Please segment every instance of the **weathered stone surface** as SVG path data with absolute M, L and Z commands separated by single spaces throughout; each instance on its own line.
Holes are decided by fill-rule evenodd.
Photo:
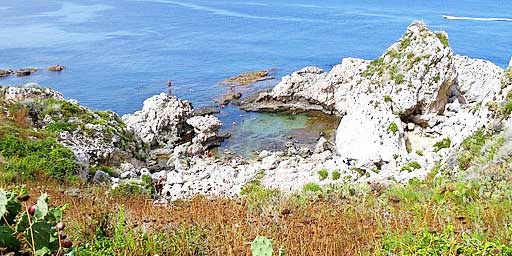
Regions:
M 353 110 L 343 118 L 337 131 L 337 136 L 336 141 L 338 154 L 346 159 L 350 163 L 354 160 L 357 167 L 364 167 L 370 169 L 376 168 L 385 163 L 389 163 L 396 160 L 396 158 L 407 154 L 405 147 L 402 124 L 400 118 L 388 111 L 377 111 L 361 108 Z
M 163 93 L 162 94 L 154 96 L 144 101 L 143 109 L 132 114 L 122 116 L 123 121 L 141 137 L 143 141 L 149 144 L 154 148 L 167 146 L 172 147 L 177 143 L 184 139 L 184 137 L 191 133 L 192 129 L 186 124 L 186 120 L 192 116 L 192 106 L 190 102 L 179 99 L 174 96 L 170 96 Z
M 31 101 L 41 99 L 46 99 L 50 98 L 59 99 L 63 99 L 63 95 L 56 91 L 46 88 L 38 87 L 40 86 L 36 84 L 32 83 L 21 86 L 17 87 L 0 87 L 0 98 L 6 101 L 14 102 L 17 101 L 24 101 L 26 100 Z
M 466 56 L 460 56 L 456 55 L 453 59 L 455 64 L 458 76 L 457 82 L 457 86 L 460 92 L 464 102 L 469 103 L 478 102 L 482 102 L 486 97 L 489 102 L 488 95 L 495 95 L 501 88 L 501 78 L 503 74 L 503 70 L 494 64 L 488 61 L 477 59 L 473 59 Z
M 204 149 L 214 146 L 218 146 L 225 138 L 225 136 L 219 134 L 219 130 L 222 125 L 221 121 L 217 118 L 213 116 L 196 116 L 187 120 L 186 123 L 193 127 L 195 135 L 191 143 L 203 145 Z

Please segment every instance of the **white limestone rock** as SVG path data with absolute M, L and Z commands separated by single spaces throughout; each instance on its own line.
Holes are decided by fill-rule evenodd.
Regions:
M 401 121 L 399 117 L 387 111 L 377 111 L 361 108 L 355 110 L 343 118 L 337 131 L 336 143 L 338 154 L 344 158 L 350 163 L 358 167 L 364 167 L 370 169 L 376 168 L 379 165 L 392 162 L 399 157 L 406 155 L 405 143 L 403 135 L 403 129 Z
M 491 62 L 484 60 L 470 58 L 466 56 L 461 56 L 457 55 L 453 57 L 457 73 L 457 82 L 458 88 L 462 95 L 461 95 L 466 103 L 481 102 L 484 104 L 491 100 L 501 89 L 501 79 L 503 75 L 503 70 Z
M 163 93 L 149 98 L 144 101 L 143 109 L 132 114 L 127 114 L 122 117 L 123 121 L 145 142 L 153 147 L 174 147 L 176 142 L 180 141 L 185 134 L 191 132 L 186 123 L 187 119 L 192 116 L 192 106 L 190 102 L 179 99 L 174 96 L 170 96 Z

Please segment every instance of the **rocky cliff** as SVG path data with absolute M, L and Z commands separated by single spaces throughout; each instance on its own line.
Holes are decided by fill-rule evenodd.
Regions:
M 456 55 L 449 46 L 448 34 L 429 30 L 422 22 L 414 22 L 407 29 L 403 36 L 386 50 L 380 57 L 372 61 L 351 58 L 347 58 L 327 72 L 315 67 L 307 67 L 283 78 L 281 82 L 271 90 L 260 93 L 245 100 L 242 105 L 243 109 L 254 111 L 283 110 L 305 111 L 314 109 L 342 116 L 336 138 L 336 157 L 349 169 L 369 171 L 371 179 L 384 179 L 392 177 L 398 180 L 424 176 L 436 163 L 443 162 L 451 152 L 457 149 L 464 138 L 478 130 L 487 127 L 497 119 L 504 118 L 498 110 L 506 104 L 509 87 L 503 80 L 504 74 L 502 69 L 487 61 Z

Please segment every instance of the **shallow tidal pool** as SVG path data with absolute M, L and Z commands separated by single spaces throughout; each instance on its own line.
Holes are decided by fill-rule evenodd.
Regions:
M 298 114 L 272 113 L 244 113 L 238 120 L 234 120 L 230 123 L 224 123 L 223 131 L 230 132 L 231 137 L 225 141 L 216 151 L 216 153 L 222 153 L 227 150 L 235 154 L 250 158 L 255 157 L 257 152 L 264 150 L 271 150 L 273 151 L 284 150 L 286 143 L 293 142 L 298 146 L 304 146 L 313 148 L 321 135 L 333 142 L 335 137 L 335 132 L 339 122 L 339 118 L 320 113 Z

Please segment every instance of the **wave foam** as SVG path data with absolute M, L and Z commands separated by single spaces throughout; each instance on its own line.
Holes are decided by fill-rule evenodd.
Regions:
M 512 18 L 483 18 L 471 17 L 467 17 L 453 16 L 443 15 L 444 20 L 445 19 L 452 20 L 466 20 L 485 21 L 512 21 Z

